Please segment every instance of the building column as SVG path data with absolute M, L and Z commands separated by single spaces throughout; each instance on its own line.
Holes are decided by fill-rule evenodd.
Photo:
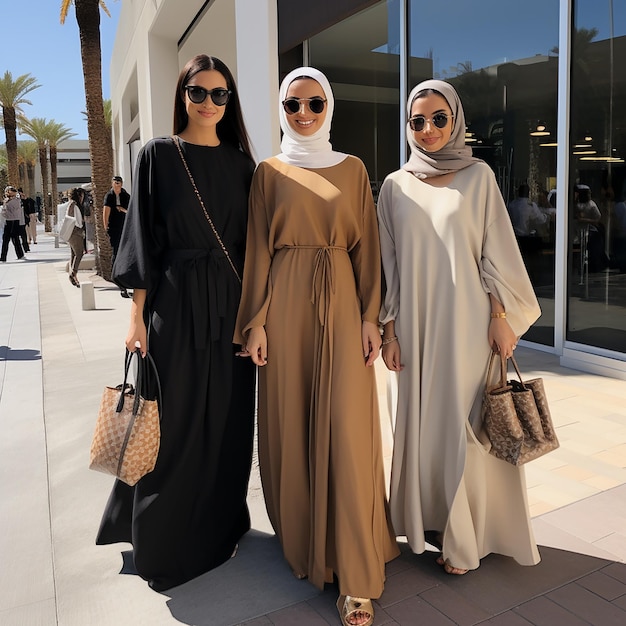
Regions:
M 278 112 L 278 91 L 279 87 L 278 64 L 278 29 L 276 0 L 235 0 L 237 72 L 237 82 L 245 121 L 252 143 L 255 155 L 259 161 L 276 154 L 280 151 L 280 128 Z

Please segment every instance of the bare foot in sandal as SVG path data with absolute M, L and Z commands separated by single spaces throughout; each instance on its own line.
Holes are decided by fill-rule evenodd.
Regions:
M 448 560 L 444 560 L 442 556 L 437 558 L 436 563 L 443 566 L 444 570 L 447 574 L 456 575 L 462 575 L 466 574 L 469 570 L 467 569 L 457 568 L 452 565 Z

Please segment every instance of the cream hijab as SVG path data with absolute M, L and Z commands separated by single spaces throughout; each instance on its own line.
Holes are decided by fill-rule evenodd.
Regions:
M 449 141 L 445 146 L 436 152 L 429 153 L 421 149 L 414 137 L 408 123 L 406 127 L 407 138 L 411 151 L 410 158 L 403 168 L 419 178 L 427 178 L 457 171 L 482 160 L 473 157 L 471 148 L 465 144 L 465 135 L 466 125 L 463 108 L 459 97 L 456 91 L 449 83 L 438 80 L 426 80 L 415 87 L 410 93 L 407 104 L 407 113 L 410 118 L 412 105 L 418 93 L 428 89 L 432 89 L 440 93 L 446 100 L 454 116 L 453 120 L 454 128 Z
M 331 167 L 343 161 L 349 155 L 334 151 L 330 142 L 330 131 L 334 106 L 334 99 L 329 81 L 321 71 L 311 67 L 300 67 L 289 73 L 282 81 L 279 92 L 279 109 L 280 125 L 283 132 L 283 137 L 281 143 L 281 153 L 276 157 L 289 164 L 300 167 L 313 169 Z M 287 116 L 281 103 L 285 100 L 289 85 L 298 77 L 308 77 L 313 79 L 321 85 L 327 100 L 327 112 L 323 125 L 313 134 L 309 136 L 303 136 L 292 129 L 287 120 Z

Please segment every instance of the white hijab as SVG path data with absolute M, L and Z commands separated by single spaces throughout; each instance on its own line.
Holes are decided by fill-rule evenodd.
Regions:
M 332 150 L 330 139 L 330 131 L 334 106 L 334 99 L 329 81 L 323 73 L 313 67 L 300 67 L 289 73 L 282 81 L 279 92 L 279 111 L 280 125 L 283 132 L 283 137 L 281 143 L 281 153 L 276 157 L 291 165 L 311 169 L 331 167 L 343 161 L 349 155 Z M 292 129 L 288 122 L 282 103 L 285 99 L 289 86 L 295 79 L 301 77 L 312 78 L 320 84 L 327 100 L 326 104 L 327 110 L 323 125 L 313 134 L 309 136 L 304 136 Z

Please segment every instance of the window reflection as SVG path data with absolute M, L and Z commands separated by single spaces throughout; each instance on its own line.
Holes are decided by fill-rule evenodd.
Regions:
M 574 4 L 574 30 L 572 34 L 570 160 L 568 299 L 566 339 L 578 343 L 620 352 L 626 351 L 626 241 L 624 225 L 624 194 L 626 190 L 626 168 L 624 160 L 626 148 L 626 80 L 623 70 L 626 59 L 626 3 L 609 0 L 576 0 Z
M 466 142 L 472 145 L 474 155 L 483 159 L 493 168 L 506 203 L 515 212 L 525 211 L 524 228 L 518 223 L 518 241 L 543 312 L 541 317 L 523 338 L 539 343 L 554 345 L 554 271 L 556 194 L 556 151 L 558 60 L 558 0 L 526 0 L 524 12 L 516 0 L 485 0 L 477 12 L 474 4 L 456 0 L 446 4 L 445 21 L 441 20 L 441 5 L 425 0 L 411 0 L 409 7 L 410 37 L 409 88 L 427 78 L 438 78 L 450 81 L 459 93 L 465 109 L 467 126 Z M 528 195 L 517 203 L 521 189 Z M 437 24 L 437 28 L 424 28 L 424 24 Z
M 327 29 L 309 40 L 310 64 L 324 72 L 332 84 L 335 100 L 335 108 L 332 131 L 332 141 L 334 149 L 357 155 L 363 160 L 368 170 L 375 196 L 386 175 L 399 167 L 400 136 L 399 91 L 400 72 L 399 57 L 400 44 L 399 11 L 399 0 L 389 0 L 379 3 Z

